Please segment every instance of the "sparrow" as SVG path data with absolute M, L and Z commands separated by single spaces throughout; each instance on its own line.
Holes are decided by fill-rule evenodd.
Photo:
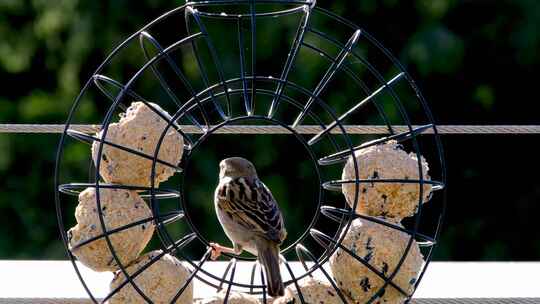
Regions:
M 250 161 L 240 157 L 226 158 L 220 162 L 219 183 L 215 191 L 214 200 L 217 216 L 227 236 L 233 244 L 233 248 L 225 247 L 216 243 L 210 243 L 212 250 L 211 257 L 214 261 L 224 252 L 238 255 L 245 250 L 256 256 L 265 270 L 268 287 L 268 294 L 273 297 L 284 295 L 284 285 L 280 274 L 279 263 L 280 246 L 286 238 L 287 233 L 285 228 L 282 214 L 277 203 L 269 189 L 258 177 L 255 167 Z

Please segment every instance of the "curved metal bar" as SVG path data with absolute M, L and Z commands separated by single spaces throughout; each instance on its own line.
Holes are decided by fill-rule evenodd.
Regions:
M 144 42 L 146 40 L 150 42 L 158 51 L 158 53 L 162 54 L 169 65 L 180 79 L 184 85 L 191 95 L 195 95 L 196 93 L 193 87 L 187 78 L 182 72 L 173 59 L 166 53 L 164 53 L 164 49 L 158 41 L 147 31 L 142 31 L 139 36 L 139 40 L 140 46 L 143 51 L 145 58 L 148 62 L 152 57 L 149 54 Z M 171 94 L 173 101 L 178 101 L 177 105 L 181 107 L 181 103 L 176 96 L 170 87 L 166 84 L 166 91 Z M 160 72 L 156 69 L 154 65 L 151 65 L 151 70 L 154 72 L 158 79 L 164 79 Z
M 341 68 L 359 87 L 366 95 L 371 95 L 370 90 L 361 78 L 354 73 L 348 66 L 347 64 L 341 66 Z M 388 130 L 388 133 L 393 134 L 395 133 L 394 128 L 391 123 L 383 108 L 381 107 L 377 101 L 378 98 L 375 96 L 376 101 L 373 103 L 377 109 L 378 112 L 382 119 L 385 123 Z M 326 51 L 316 46 L 306 42 L 303 42 L 302 45 L 309 49 L 310 49 L 319 54 L 324 58 L 331 62 L 335 62 L 335 59 L 329 55 Z
M 444 189 L 445 186 L 442 182 L 429 180 L 411 179 L 360 179 L 354 180 L 350 179 L 348 180 L 338 180 L 328 181 L 323 183 L 323 188 L 326 190 L 339 192 L 343 191 L 341 185 L 346 184 L 357 184 L 364 183 L 368 184 L 381 183 L 386 183 L 409 184 L 427 184 L 432 185 L 431 191 L 436 191 Z
M 221 291 L 223 287 L 223 285 L 233 263 L 233 261 L 236 265 L 236 259 L 232 258 L 234 259 L 229 260 L 229 261 L 225 270 L 222 276 L 222 280 L 220 281 L 219 288 L 218 287 L 217 291 Z
M 339 70 L 341 66 L 344 62 L 348 55 L 350 54 L 360 38 L 361 30 L 356 30 L 351 37 L 347 43 L 337 56 L 335 62 L 333 62 L 323 76 L 321 80 L 316 87 L 313 92 L 313 96 L 308 100 L 304 108 L 294 121 L 291 127 L 295 128 L 301 123 L 302 123 L 307 113 L 310 109 L 315 101 L 314 97 L 318 97 L 325 89 L 328 84 L 333 78 L 337 70 Z
M 116 263 L 120 268 L 120 270 L 137 293 L 143 297 L 147 302 L 151 302 L 148 298 L 132 279 L 127 272 L 126 268 L 120 260 L 108 235 L 105 235 L 105 241 Z M 112 105 L 108 110 L 103 121 L 102 137 L 106 138 L 114 111 L 119 103 L 126 95 L 126 90 L 121 90 Z M 167 48 L 167 51 L 173 51 L 184 44 L 192 41 L 202 34 L 198 33 L 178 41 Z M 126 85 L 126 88 L 130 88 L 134 81 L 139 78 L 142 72 L 151 64 L 161 57 L 157 56 L 148 62 L 139 70 L 135 74 Z M 97 208 L 101 209 L 100 190 L 99 186 L 100 184 L 98 171 L 97 169 L 95 178 L 96 182 L 96 200 Z M 96 167 L 100 168 L 103 153 L 104 143 L 100 142 L 96 159 Z M 107 230 L 103 216 L 101 212 L 98 213 L 99 222 L 104 232 Z M 168 124 L 171 125 L 172 121 Z M 154 157 L 154 162 L 156 161 Z
M 295 287 L 298 292 L 298 294 L 301 304 L 306 304 L 303 294 L 296 278 L 293 272 L 291 267 L 288 262 L 284 257 L 283 255 L 280 255 L 280 259 L 282 260 L 286 267 L 291 277 L 291 281 L 295 286 Z
M 346 298 L 338 287 L 331 275 L 329 275 L 327 271 L 324 269 L 323 265 L 319 264 L 316 257 L 304 246 L 302 244 L 298 244 L 296 247 L 297 251 L 297 255 L 299 259 L 302 254 L 302 253 L 307 255 L 315 264 L 315 268 L 321 271 L 327 279 L 338 295 L 343 303 L 345 304 L 349 303 Z M 305 265 L 305 262 L 302 264 Z M 313 230 L 315 229 L 311 229 L 309 230 Z
M 341 222 L 345 216 L 350 216 L 348 215 L 352 212 L 351 211 L 350 209 L 346 209 L 329 206 L 325 206 L 327 205 L 321 207 L 321 213 L 327 217 L 328 218 L 336 222 Z M 354 218 L 350 219 L 354 221 Z
M 181 80 L 191 95 L 202 115 L 207 128 L 199 126 L 201 131 L 205 133 L 209 125 L 209 121 L 206 112 L 202 106 L 193 88 L 187 79 L 176 65 L 169 55 L 167 51 L 162 48 L 158 41 L 147 32 L 141 32 L 139 41 L 147 62 L 146 67 L 149 65 L 153 73 L 159 81 L 161 86 L 168 94 L 173 101 L 178 99 L 164 78 L 155 67 L 156 58 L 165 58 L 169 65 Z M 177 121 L 177 118 L 172 118 L 162 132 L 155 148 L 152 163 L 152 167 L 150 177 L 151 184 L 150 191 L 150 201 L 153 214 L 160 214 L 159 204 L 156 201 L 155 180 L 157 159 L 164 139 L 169 130 L 173 125 L 173 121 Z M 173 243 L 172 238 L 169 233 L 163 233 L 164 227 L 156 217 L 155 223 L 158 236 L 162 242 L 167 239 L 169 244 Z M 150 58 L 144 43 L 145 39 L 151 42 L 158 50 L 158 55 Z M 184 107 L 179 101 L 175 103 L 180 109 Z M 185 115 L 193 121 L 193 116 L 189 113 Z M 180 294 L 186 288 L 187 284 L 181 288 Z M 178 209 L 183 209 L 181 205 Z M 129 82 L 131 83 L 135 77 Z M 140 69 L 138 73 L 142 71 Z
M 183 284 L 179 290 L 176 294 L 172 299 L 170 303 L 176 303 L 177 299 L 181 296 L 190 283 L 196 275 L 198 271 L 202 268 L 203 265 L 208 259 L 212 250 L 211 248 L 208 248 L 206 252 L 201 259 L 196 268 L 190 275 Z
M 66 140 L 66 135 L 74 116 L 76 110 L 79 108 L 80 102 L 84 94 L 88 89 L 93 79 L 89 79 L 84 85 L 82 89 L 76 97 L 74 103 L 69 111 L 67 121 L 64 128 L 64 131 L 60 138 L 56 156 L 54 179 L 55 188 L 57 189 L 60 182 L 60 168 Z M 92 294 L 84 280 L 75 261 L 75 257 L 71 253 L 69 249 L 62 216 L 61 200 L 60 199 L 59 191 L 55 191 L 55 206 L 60 234 L 62 238 L 66 252 L 68 255 L 78 277 L 88 295 L 95 304 L 99 303 Z M 93 74 L 98 74 L 103 70 L 106 65 L 110 63 L 114 56 L 122 50 L 125 49 L 129 42 L 131 41 L 137 36 L 138 32 L 133 34 L 115 48 L 97 68 Z M 180 6 L 155 19 L 140 30 L 141 31 L 154 25 L 179 12 L 184 10 L 185 6 Z M 98 175 L 98 171 L 96 169 L 96 175 Z
M 158 53 L 162 54 L 169 65 L 179 79 L 186 88 L 191 96 L 194 97 L 196 93 L 193 87 L 187 78 L 182 72 L 168 53 L 164 53 L 164 49 L 161 45 L 150 33 L 145 31 L 141 32 L 139 37 L 140 47 L 142 48 L 145 58 L 148 62 L 151 58 L 143 40 L 149 41 L 158 51 Z M 150 67 L 153 73 L 157 78 L 160 85 L 175 104 L 180 108 L 182 104 L 167 82 L 165 78 L 154 65 L 153 63 Z M 201 106 L 196 98 L 195 100 L 199 106 L 199 109 L 203 117 L 204 122 L 207 128 L 209 125 L 208 115 L 202 106 Z M 193 122 L 203 133 L 206 129 L 189 113 L 187 116 L 189 120 Z
M 331 107 L 326 103 L 307 89 L 299 85 L 289 81 L 287 83 L 285 80 L 269 77 L 257 76 L 253 77 L 258 81 L 269 82 L 285 83 L 293 89 L 307 96 L 314 98 L 319 104 L 333 119 L 337 119 L 338 117 Z M 232 83 L 234 83 L 244 80 L 241 78 L 234 78 L 226 81 L 226 83 L 218 83 L 211 86 L 200 92 L 198 95 L 203 95 L 221 86 Z M 187 103 L 190 107 L 189 109 L 180 109 L 188 113 L 194 107 L 193 103 L 193 99 L 191 99 L 183 105 L 185 106 Z M 339 124 L 340 129 L 342 134 L 347 134 L 346 130 L 342 124 Z M 246 79 L 251 81 L 252 76 L 247 76 Z M 223 94 L 227 94 L 234 90 L 229 90 Z
M 225 120 L 231 116 L 231 112 L 232 110 L 230 97 L 228 93 L 228 87 L 224 80 L 224 71 L 211 38 L 207 31 L 205 26 L 200 17 L 197 10 L 190 6 L 187 6 L 185 12 L 185 17 L 186 27 L 190 33 L 190 29 L 188 17 L 190 15 L 192 16 L 199 27 L 201 33 L 203 33 L 203 36 L 209 50 L 218 75 L 218 79 L 224 86 L 224 90 L 226 98 L 227 104 L 227 114 L 225 115 L 219 103 L 215 102 L 216 109 L 221 116 Z M 204 68 L 201 66 L 202 62 L 199 57 L 196 45 L 192 42 L 192 47 L 194 48 L 194 52 L 198 62 L 201 68 L 201 73 Z M 208 83 L 208 78 L 206 77 L 207 81 Z
M 290 104 L 299 109 L 301 109 L 302 105 L 297 101 L 288 96 L 284 95 L 281 97 L 284 99 Z M 324 129 L 324 123 L 316 116 L 312 113 L 309 113 L 310 118 L 314 120 L 321 128 L 322 129 Z M 269 90 L 259 88 L 256 93 L 269 96 L 274 96 L 274 94 L 276 94 Z M 229 90 L 230 95 L 231 94 L 237 94 L 244 91 L 243 90 L 236 89 Z M 330 140 L 334 148 L 337 149 L 337 144 L 334 138 L 330 136 Z M 206 98 L 201 100 L 201 102 L 205 102 L 210 98 L 208 97 Z M 220 97 L 223 92 L 221 93 L 216 94 L 216 96 Z M 243 80 L 242 79 L 242 78 L 237 79 L 237 81 Z M 233 80 L 228 82 L 233 83 Z M 217 130 L 216 133 L 218 133 Z
M 418 208 L 418 212 L 416 213 L 413 234 L 410 236 L 409 241 L 402 256 L 395 269 L 389 277 L 389 280 L 384 283 L 379 292 L 384 290 L 388 284 L 398 272 L 404 262 L 407 255 L 413 243 L 413 239 L 420 223 L 422 208 Z M 419 207 L 422 205 L 423 191 L 424 191 L 423 186 L 424 179 L 423 177 L 421 157 L 419 143 L 414 135 L 412 138 L 412 144 L 417 157 L 420 185 Z M 409 117 L 396 93 L 392 87 L 388 86 L 389 91 L 398 110 L 408 127 L 411 133 L 413 130 Z M 383 83 L 385 83 L 385 81 L 381 74 L 368 62 L 361 57 L 352 52 L 353 56 L 363 63 L 376 78 Z M 326 34 L 321 32 L 311 31 L 314 33 L 338 46 L 343 48 L 340 42 Z M 358 193 L 358 185 L 355 186 L 355 203 L 352 209 L 356 208 Z M 369 300 L 368 304 L 375 300 L 378 293 L 377 293 Z M 355 168 L 355 175 L 358 173 L 357 168 Z M 356 165 L 357 161 L 354 157 L 354 164 Z M 402 67 L 400 65 L 400 70 L 404 71 Z
M 262 289 L 263 285 L 251 284 L 247 284 L 235 282 L 228 281 L 228 279 L 224 281 L 224 284 L 231 285 L 235 287 L 250 289 L 250 288 L 257 289 Z M 215 275 L 201 268 L 200 273 L 213 279 L 219 282 L 223 281 L 223 278 Z M 200 275 L 196 275 L 196 278 L 202 282 L 216 289 L 219 289 L 219 285 L 217 285 L 207 280 Z M 176 253 L 181 257 L 190 265 L 195 267 L 197 266 L 194 262 L 190 260 L 190 258 L 180 253 Z M 262 294 L 262 292 L 253 291 L 252 294 Z
M 310 268 L 307 264 L 305 260 L 301 248 L 300 250 L 300 246 L 303 247 L 305 247 L 300 245 L 302 244 L 297 244 L 297 245 L 295 248 L 296 254 L 300 263 L 301 263 L 305 270 L 308 271 Z M 313 268 L 315 268 L 314 266 Z
M 236 259 L 231 259 L 229 264 L 227 268 L 227 272 L 232 263 L 232 269 L 231 273 L 230 280 L 232 283 L 234 280 L 235 273 L 236 269 L 237 261 Z M 224 298 L 224 304 L 228 303 L 228 300 L 231 292 L 232 284 L 229 284 Z
M 281 83 L 286 83 L 294 89 L 302 93 L 315 98 L 315 97 L 311 92 L 304 88 L 292 82 L 280 79 L 261 77 L 254 77 L 260 81 L 271 81 Z M 328 105 L 318 98 L 316 99 L 319 103 L 333 118 L 337 119 L 336 115 L 333 111 Z M 211 91 L 222 84 L 216 84 L 206 89 L 198 94 L 201 95 L 206 94 L 206 92 Z M 235 79 L 231 79 L 226 82 L 228 83 L 233 83 L 244 80 L 241 78 L 237 78 Z M 342 133 L 347 134 L 347 133 L 343 125 L 339 124 Z M 291 101 L 295 106 L 299 104 L 287 96 L 287 100 Z M 261 89 L 257 92 L 266 93 L 264 90 Z M 193 100 L 189 100 L 186 104 L 189 104 Z M 235 92 L 235 90 L 229 90 L 229 92 Z M 188 109 L 184 111 L 191 111 Z M 246 77 L 248 79 L 252 77 Z M 224 94 L 223 92 L 219 94 Z M 334 143 L 336 141 L 331 141 Z M 206 100 L 202 100 L 203 102 Z
M 311 14 L 311 6 L 303 6 L 304 13 L 303 17 L 299 25 L 295 37 L 282 72 L 280 78 L 286 81 L 283 83 L 279 82 L 275 92 L 276 97 L 273 98 L 268 114 L 268 118 L 273 118 L 276 112 L 279 105 L 280 100 L 283 94 L 283 88 L 287 86 L 288 78 L 290 72 L 294 64 L 299 51 L 302 44 L 304 40 L 304 36 L 310 20 Z
M 102 80 L 106 83 L 110 83 L 114 81 L 110 78 L 106 76 L 97 74 L 92 77 L 94 84 L 102 94 L 106 97 L 111 101 L 115 101 L 115 96 L 114 96 L 107 91 L 105 87 L 101 84 L 101 80 Z M 122 103 L 119 103 L 118 106 L 121 110 L 125 112 L 125 110 L 126 112 L 128 107 Z
M 68 184 L 62 184 L 58 186 L 58 190 L 63 193 L 69 195 L 78 196 L 84 189 L 89 188 L 96 188 L 95 183 L 70 183 Z M 113 189 L 117 189 L 137 191 L 149 191 L 152 189 L 150 187 L 136 186 L 131 185 L 111 184 L 106 184 L 100 184 L 100 188 Z M 180 192 L 176 190 L 170 189 L 154 189 L 158 192 L 157 199 L 163 199 L 180 198 Z M 142 199 L 150 197 L 145 194 L 138 194 Z
M 102 83 L 110 85 L 120 90 L 124 89 L 125 86 L 118 81 L 107 76 L 102 74 L 94 74 L 91 79 L 96 87 L 112 102 L 116 101 L 116 96 L 113 96 L 105 87 Z M 134 98 L 146 101 L 147 100 L 135 92 L 130 89 L 126 90 L 128 95 Z M 123 104 L 119 102 L 118 107 L 124 111 L 128 108 Z
M 300 6 L 275 12 L 260 12 L 256 13 L 256 18 L 260 19 L 264 19 L 282 17 L 294 14 L 302 10 L 304 5 L 300 5 Z M 252 14 L 228 14 L 224 12 L 216 13 L 206 12 L 199 10 L 199 14 L 204 17 L 212 19 L 221 19 L 228 20 L 240 18 L 248 18 Z M 256 0 L 258 5 L 261 1 Z
M 399 143 L 412 138 L 425 132 L 429 129 L 435 128 L 433 124 L 430 124 L 422 126 L 413 129 L 413 130 L 385 137 L 364 143 L 352 149 L 355 151 L 358 151 L 370 147 L 387 142 L 391 140 L 395 140 Z M 318 164 L 325 165 L 331 165 L 347 161 L 348 157 L 349 151 L 345 150 L 334 154 L 329 155 L 320 159 Z
M 98 235 L 90 238 L 78 243 L 69 250 L 74 251 L 92 242 L 105 237 L 105 235 L 111 235 L 115 233 L 123 231 L 133 227 L 153 221 L 157 218 L 162 224 L 166 225 L 181 219 L 185 216 L 182 211 L 172 211 L 174 212 L 169 212 L 164 215 L 157 217 L 153 216 L 140 220 L 133 222 L 129 224 L 112 229 L 109 230 L 104 233 Z
M 255 281 L 254 283 L 255 278 L 255 274 L 257 267 L 257 266 L 261 267 L 257 259 L 253 264 L 251 271 L 250 282 L 250 293 L 254 293 Z M 263 287 L 262 284 L 261 287 Z
M 400 69 L 405 72 L 405 75 L 410 85 L 416 94 L 424 110 L 424 111 L 430 122 L 435 122 L 433 115 L 417 85 L 397 59 L 375 39 L 369 34 L 365 36 L 384 53 L 392 62 L 395 65 Z M 444 159 L 444 151 L 440 137 L 436 126 L 434 126 L 435 143 L 439 157 L 439 160 L 441 168 L 441 174 L 443 183 L 446 184 L 446 165 Z M 442 207 L 436 228 L 435 237 L 437 239 L 439 238 L 443 220 L 446 212 L 446 188 L 442 199 Z M 414 293 L 429 264 L 430 264 L 434 247 L 431 247 L 426 258 L 426 262 L 415 285 Z M 416 227 L 417 223 L 415 223 Z
M 397 67 L 405 73 L 405 77 L 416 94 L 420 103 L 422 106 L 427 117 L 430 122 L 434 122 L 435 120 L 431 111 L 427 104 L 427 102 L 415 82 L 399 61 L 378 41 L 368 33 L 366 32 L 364 36 L 374 45 Z M 441 171 L 442 181 L 446 184 L 447 175 L 446 174 L 446 166 L 444 158 L 444 151 L 441 139 L 436 126 L 434 126 L 435 144 L 437 149 Z M 439 237 L 446 211 L 447 198 L 445 189 L 442 199 L 442 203 L 441 210 L 436 228 L 435 234 L 437 239 Z M 340 22 L 353 28 L 358 27 L 351 22 L 335 14 L 323 9 L 318 9 L 323 13 Z M 426 263 L 415 285 L 417 287 L 431 261 L 434 247 L 432 247 L 426 257 Z
M 350 109 L 345 113 L 338 118 L 338 120 L 332 122 L 327 128 L 316 135 L 307 142 L 312 145 L 320 140 L 322 136 L 329 133 L 333 129 L 337 126 L 338 122 L 342 122 L 344 120 L 353 113 L 359 109 L 363 107 L 373 99 L 385 89 L 389 87 L 404 76 L 404 73 L 399 73 L 389 81 L 382 86 L 376 90 L 370 95 L 365 98 L 361 101 L 357 103 Z
M 227 5 L 250 4 L 252 0 L 202 0 L 200 1 L 192 1 L 187 3 L 188 6 L 206 6 Z M 311 5 L 314 1 L 300 0 L 257 0 L 257 3 L 268 4 L 306 4 Z
M 198 49 L 196 44 L 194 40 L 193 42 L 192 40 L 191 45 L 197 64 L 199 70 L 201 75 L 201 78 L 205 87 L 209 87 L 209 79 L 205 68 L 199 55 L 198 54 Z M 226 116 L 218 102 L 215 98 L 214 93 L 213 91 L 209 91 L 210 98 L 211 98 L 215 108 L 219 115 L 224 120 Z M 186 27 L 188 22 L 186 19 Z
M 148 268 L 159 260 L 164 256 L 174 251 L 179 250 L 184 247 L 196 238 L 196 235 L 192 233 L 184 237 L 172 246 L 163 251 L 158 255 L 149 260 L 148 262 L 131 274 L 123 275 L 128 278 L 121 283 L 117 287 L 110 291 L 108 295 L 102 299 L 102 303 L 106 303 L 110 298 L 120 291 L 123 287 L 129 283 L 133 282 L 133 280 Z M 138 293 L 149 303 L 153 303 L 142 291 Z
M 245 77 L 245 60 L 244 43 L 244 39 L 242 29 L 242 17 L 238 17 L 237 21 L 238 37 L 239 48 L 240 62 L 240 73 L 242 80 L 242 84 L 244 104 L 247 114 L 251 113 L 250 101 L 248 97 L 247 86 L 247 80 Z
M 157 49 L 159 54 L 161 54 L 165 57 L 165 61 L 172 67 L 174 63 L 171 65 L 172 60 L 168 54 L 163 53 L 163 49 L 157 40 L 147 32 L 144 31 L 139 34 L 139 45 L 143 52 L 145 58 L 148 62 L 152 57 L 150 56 L 145 44 L 145 40 L 149 41 Z M 176 95 L 168 84 L 164 77 L 156 68 L 154 63 L 150 65 L 150 68 L 157 79 L 160 85 L 174 103 L 179 107 L 181 107 L 182 103 Z M 177 73 L 182 82 L 186 79 L 181 72 L 179 76 Z M 188 84 L 187 88 L 189 92 L 190 87 Z M 176 72 L 174 68 L 172 69 Z M 195 123 L 198 125 L 198 122 Z
M 366 67 L 385 88 L 387 88 L 402 117 L 406 123 L 410 131 L 412 131 L 410 120 L 398 96 L 392 87 L 393 86 L 384 86 L 387 82 L 377 69 L 373 67 L 370 63 L 360 56 L 355 52 L 351 50 L 350 54 Z M 334 38 L 324 33 L 311 27 L 309 31 L 337 47 L 342 49 L 347 47 Z M 323 13 L 329 16 L 334 17 L 340 21 L 344 20 L 344 19 L 329 12 L 323 9 L 317 8 L 317 11 L 323 11 Z M 362 29 L 356 26 L 350 28 L 357 31 L 363 31 L 365 37 L 366 37 L 371 41 L 369 34 Z M 415 138 L 413 138 L 413 145 L 416 151 L 417 156 L 420 157 L 419 152 L 418 145 L 416 142 Z M 404 75 L 407 76 L 406 72 L 402 66 L 398 65 L 399 68 Z M 432 116 L 429 121 L 433 122 Z M 339 119 L 334 119 L 334 121 L 339 121 Z M 421 165 L 419 161 L 419 168 Z M 350 25 L 350 23 L 346 25 Z
M 262 303 L 265 304 L 267 304 L 267 286 L 265 277 L 262 265 L 260 268 L 260 275 L 262 287 L 262 293 L 263 299 Z
M 293 14 L 304 8 L 304 6 L 308 6 L 312 8 L 316 5 L 316 0 L 310 1 L 298 1 L 282 0 L 280 1 L 256 0 L 256 4 L 271 4 L 294 5 L 298 6 L 288 9 L 284 9 L 268 12 L 256 13 L 254 17 L 259 18 L 279 17 Z M 229 5 L 236 5 L 241 4 L 250 5 L 252 0 L 229 1 L 217 0 L 213 0 L 211 1 L 192 1 L 187 3 L 188 6 L 200 8 L 200 7 L 222 5 L 224 6 Z M 224 12 L 220 13 L 214 13 L 199 11 L 200 16 L 217 19 L 235 19 L 239 17 L 242 18 L 250 17 L 252 13 L 246 14 L 228 14 Z
M 257 54 L 256 52 L 257 48 L 256 29 L 257 31 L 256 24 L 256 19 L 255 0 L 251 0 L 250 5 L 249 3 L 250 9 L 250 14 L 251 36 L 251 65 L 252 71 L 251 75 L 254 76 L 256 75 L 256 70 Z M 255 80 L 256 79 L 252 78 L 251 85 L 251 95 L 249 109 L 247 112 L 247 115 L 250 116 L 254 114 L 255 109 L 256 89 L 256 85 Z
M 105 144 L 110 146 L 141 157 L 150 160 L 155 159 L 151 156 L 131 148 L 116 144 L 112 142 L 90 135 L 78 131 L 72 130 L 67 130 L 66 132 L 69 136 L 73 138 L 81 141 L 85 143 L 91 144 L 95 141 L 100 142 L 100 146 Z M 157 162 L 161 164 L 169 167 L 173 169 L 177 172 L 182 172 L 182 168 L 179 167 L 162 160 L 158 159 L 157 158 Z
M 413 231 L 387 221 L 380 220 L 379 218 L 355 213 L 353 219 L 361 218 L 362 219 L 382 225 L 411 235 L 413 234 Z M 341 221 L 343 216 L 349 216 L 350 210 L 338 208 L 330 206 L 321 206 L 321 213 L 330 219 L 338 222 Z M 424 244 L 424 247 L 434 246 L 437 242 L 436 239 L 421 233 L 416 232 L 417 242 Z
M 404 107 L 396 93 L 392 87 L 388 86 L 389 91 L 403 119 L 409 128 L 409 132 L 413 131 L 410 120 L 407 113 L 404 108 Z M 412 138 L 412 144 L 418 160 L 418 165 L 420 184 L 420 198 L 419 207 L 422 203 L 423 191 L 423 175 L 420 151 L 418 142 L 414 135 Z M 359 56 L 354 52 L 351 54 L 367 67 L 370 72 L 384 85 L 385 81 L 381 74 L 368 62 L 360 56 Z M 395 270 L 390 277 L 393 278 L 403 263 L 407 254 L 411 247 L 414 235 L 414 233 L 410 238 L 403 255 Z M 310 30 L 315 34 L 339 47 L 344 48 L 345 46 L 335 39 L 324 33 L 314 30 Z M 414 231 L 417 231 L 420 221 L 422 208 L 419 208 L 415 218 Z M 356 199 L 358 195 L 358 186 L 355 187 L 355 206 L 356 204 Z M 382 290 L 386 287 L 386 281 L 385 284 L 381 289 Z M 354 157 L 354 161 L 355 167 L 357 162 Z M 355 168 L 355 174 L 357 174 L 357 168 Z M 356 30 L 360 30 L 358 27 Z M 372 298 L 371 302 L 375 298 Z
M 191 258 L 185 255 L 178 251 L 175 255 L 179 257 L 179 259 L 183 260 L 184 261 L 190 265 L 195 268 L 197 267 L 197 264 L 191 260 Z M 217 290 L 219 289 L 219 285 L 217 285 L 202 277 L 202 276 L 198 274 L 194 277 L 196 278 L 203 283 Z M 212 274 L 208 276 L 216 280 L 220 282 L 223 278 L 217 277 L 219 276 L 212 277 Z M 198 271 L 201 273 L 208 275 L 206 271 L 202 268 Z
M 428 254 L 424 256 L 424 260 L 425 262 L 423 267 L 414 285 L 414 289 L 412 295 L 411 293 L 411 297 L 413 296 L 428 267 L 432 259 L 432 255 L 434 251 L 436 243 L 435 245 L 429 248 Z M 441 227 L 442 227 L 442 223 L 444 216 L 443 217 L 439 217 L 436 228 L 435 233 L 434 239 L 439 239 Z M 446 198 L 444 195 L 443 200 L 443 206 L 445 206 L 446 202 Z M 421 244 L 418 245 L 422 246 Z
M 96 86 L 110 101 L 114 102 L 116 98 L 110 94 L 105 89 L 101 84 L 101 81 L 115 87 L 121 91 L 124 91 L 130 96 L 138 101 L 140 101 L 151 110 L 166 122 L 169 122 L 169 118 L 161 111 L 156 108 L 152 103 L 135 92 L 131 89 L 126 88 L 123 84 L 107 76 L 99 74 L 95 74 L 92 78 Z M 186 133 L 181 130 L 179 126 L 175 124 L 175 129 L 184 139 L 184 140 L 190 144 L 193 142 Z M 127 111 L 127 107 L 123 103 L 119 103 L 118 107 L 124 111 Z
M 324 242 L 326 241 L 338 246 L 339 248 L 347 253 L 382 279 L 382 280 L 386 281 L 390 280 L 384 274 L 367 262 L 364 258 L 360 257 L 340 243 L 337 242 L 330 237 L 323 233 L 315 229 L 311 229 L 311 234 L 314 239 L 323 246 L 327 246 L 329 244 Z M 402 288 L 395 284 L 394 282 L 390 281 L 390 285 L 407 297 L 409 297 L 409 294 L 405 292 Z M 375 293 L 378 294 L 379 292 Z
M 77 276 L 83 287 L 83 288 L 87 293 L 90 299 L 90 301 L 96 304 L 99 304 L 98 300 L 94 297 L 83 277 L 79 269 L 79 267 L 76 263 L 76 258 L 71 252 L 68 248 L 66 244 L 66 248 L 67 254 L 75 271 Z M 66 232 L 61 232 L 62 238 L 64 241 L 64 243 L 67 244 L 67 237 L 65 236 Z

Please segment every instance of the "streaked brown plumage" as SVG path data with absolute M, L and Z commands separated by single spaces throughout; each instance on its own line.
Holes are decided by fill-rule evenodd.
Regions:
M 215 205 L 218 218 L 226 234 L 233 244 L 233 249 L 212 243 L 213 250 L 211 258 L 216 259 L 223 252 L 239 254 L 244 250 L 258 256 L 260 262 L 264 267 L 268 284 L 268 292 L 270 296 L 283 296 L 284 289 L 279 268 L 279 247 L 286 237 L 286 232 L 281 211 L 270 191 L 259 179 L 252 163 L 243 158 L 234 157 L 223 160 L 220 164 L 220 180 L 215 192 Z

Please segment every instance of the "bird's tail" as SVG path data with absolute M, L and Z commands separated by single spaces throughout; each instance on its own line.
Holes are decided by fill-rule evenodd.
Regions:
M 258 257 L 260 262 L 265 268 L 266 279 L 268 287 L 268 294 L 273 297 L 282 296 L 284 295 L 284 285 L 281 277 L 279 265 L 279 248 L 277 244 L 270 241 L 266 240 L 261 242 L 258 242 L 257 247 Z

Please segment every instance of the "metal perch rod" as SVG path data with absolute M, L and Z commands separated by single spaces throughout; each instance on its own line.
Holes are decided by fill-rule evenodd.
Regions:
M 439 134 L 540 134 L 540 125 L 440 125 L 436 127 Z M 214 132 L 220 134 L 290 134 L 290 132 L 280 126 L 268 125 L 227 125 Z M 66 125 L 60 124 L 0 124 L 0 133 L 63 133 Z M 344 125 L 346 132 L 350 134 L 390 134 L 387 126 L 381 125 Z M 76 124 L 70 125 L 70 130 L 86 133 L 97 133 L 101 129 L 101 125 Z M 300 125 L 295 128 L 298 133 L 303 134 L 317 134 L 322 130 L 321 126 L 313 125 Z M 185 132 L 192 134 L 200 134 L 204 132 L 199 127 L 192 125 L 183 125 L 179 127 Z M 409 127 L 405 126 L 393 126 L 394 132 L 405 132 L 409 131 Z M 426 134 L 433 134 L 433 127 L 422 132 Z M 341 132 L 338 127 L 330 132 L 337 134 Z M 414 128 L 421 126 L 412 126 Z

